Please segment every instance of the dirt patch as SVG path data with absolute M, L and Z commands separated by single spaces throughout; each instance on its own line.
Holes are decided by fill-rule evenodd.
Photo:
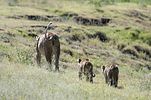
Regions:
M 6 32 L 7 35 L 11 37 L 15 37 L 15 34 L 12 33 L 8 31 L 9 32 Z
M 151 49 L 145 48 L 141 46 L 135 45 L 134 48 L 138 51 L 136 52 L 142 53 L 142 52 L 146 54 L 146 57 L 147 55 L 150 59 L 151 57 Z
M 29 36 L 34 38 L 37 37 L 37 34 L 32 33 L 28 33 L 28 37 Z
M 5 32 L 1 34 L 0 35 L 0 40 L 5 43 L 12 43 L 10 42 L 14 39 L 15 35 L 9 32 Z
M 134 56 L 138 58 L 139 57 L 138 53 L 135 49 L 131 48 L 124 48 L 122 51 L 122 53 L 127 54 Z
M 48 25 L 31 25 L 30 28 L 27 29 L 27 36 L 34 37 L 38 36 L 37 35 L 37 32 L 39 34 L 43 33 L 47 26 Z M 53 30 L 57 28 L 59 26 L 52 25 L 47 29 L 49 30 Z M 35 34 L 35 32 L 36 32 L 36 33 Z
M 62 21 L 63 19 L 62 18 L 58 16 L 44 15 L 16 15 L 14 16 L 9 16 L 6 18 L 20 19 L 34 20 L 37 21 Z
M 134 50 L 136 49 L 132 47 L 128 47 L 124 44 L 118 44 L 117 46 L 118 50 L 119 50 L 124 54 L 126 54 L 134 56 L 138 58 L 139 56 L 138 52 L 136 51 L 138 50 Z
M 6 43 L 10 43 L 10 39 L 8 37 L 2 36 L 1 37 L 2 41 Z
M 24 17 L 29 20 L 40 20 L 47 21 L 49 19 L 45 16 L 33 15 L 25 15 Z
M 78 14 L 69 12 L 65 12 L 67 13 L 63 13 L 63 14 L 59 16 L 49 15 L 19 15 L 9 16 L 6 18 L 20 19 L 34 20 L 37 21 L 56 21 L 61 22 L 65 20 L 69 20 L 66 18 L 78 16 Z
M 91 38 L 89 39 L 94 38 L 98 38 L 100 41 L 105 42 L 109 40 L 109 39 L 106 35 L 105 33 L 101 32 L 97 32 L 94 34 L 87 34 L 88 38 Z
M 84 35 L 76 34 L 69 35 L 67 39 L 65 39 L 69 42 L 70 41 L 77 41 L 81 42 L 82 40 L 89 39 L 93 39 L 98 38 L 100 41 L 105 42 L 109 41 L 110 40 L 106 35 L 105 33 L 101 32 L 97 32 L 94 34 L 88 34 Z
M 101 26 L 106 25 L 112 20 L 108 18 L 103 17 L 105 18 L 97 18 L 99 19 L 95 18 L 88 18 L 86 17 L 78 16 L 78 14 L 69 12 L 66 12 L 59 16 L 47 15 L 21 15 L 9 16 L 6 18 L 21 19 L 33 20 L 38 21 L 56 21 L 60 22 L 65 21 L 70 19 L 68 18 L 73 18 L 70 20 L 74 20 L 76 23 L 84 25 L 90 25 Z
M 73 52 L 70 50 L 63 50 L 63 52 L 70 55 L 71 56 L 73 56 Z
M 73 18 L 76 23 L 84 25 L 89 25 L 100 26 L 107 25 L 111 20 L 112 19 L 106 18 L 99 18 L 101 19 L 93 18 L 88 18 L 80 16 L 77 16 Z
M 72 29 L 72 28 L 73 27 L 69 26 L 65 29 L 64 30 L 65 32 L 69 32 L 70 33 Z
M 70 38 L 67 38 L 71 41 L 79 41 L 80 42 L 85 39 L 85 37 L 77 34 L 74 34 L 68 37 Z
M 0 31 L 5 31 L 5 29 L 0 28 Z
M 32 25 L 29 27 L 34 28 L 42 28 L 46 29 L 47 27 L 47 25 Z M 58 27 L 56 26 L 52 25 L 49 27 L 48 28 L 49 31 L 50 29 L 53 30 Z
M 143 67 L 147 68 L 149 70 L 151 70 L 151 65 L 148 64 Z
M 135 46 L 128 47 L 124 44 L 120 44 L 117 46 L 118 50 L 120 50 L 122 53 L 131 55 L 136 57 L 139 58 L 146 60 L 150 60 L 151 56 L 151 49 L 143 47 L 138 45 L 133 45 Z M 144 56 L 141 55 L 144 54 Z
M 124 28 L 126 29 L 124 30 L 128 30 L 132 28 L 128 26 Z
M 133 17 L 137 18 L 141 20 L 144 20 L 145 18 L 150 19 L 150 17 L 146 15 L 145 15 L 142 13 L 136 10 L 133 10 L 124 15 L 130 16 L 128 17 Z
M 117 50 L 121 50 L 120 51 L 124 49 L 126 46 L 125 44 L 118 44 L 117 48 L 119 49 Z

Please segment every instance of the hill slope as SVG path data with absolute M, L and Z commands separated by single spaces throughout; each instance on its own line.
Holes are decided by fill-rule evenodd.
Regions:
M 2 0 L 0 2 L 0 63 L 0 91 L 1 99 L 56 99 L 90 100 L 96 100 L 105 99 L 109 100 L 113 98 L 116 99 L 131 99 L 133 100 L 138 99 L 145 100 L 151 98 L 151 78 L 150 74 L 151 64 L 151 28 L 150 30 L 151 22 L 151 6 L 149 5 L 144 6 L 131 3 L 115 3 L 111 5 L 107 5 L 97 6 L 93 3 L 81 1 L 56 1 L 54 0 L 42 2 L 43 0 L 35 2 L 20 0 L 9 3 Z M 37 67 L 35 61 L 35 53 L 36 35 L 42 34 L 42 32 L 50 20 L 53 24 L 49 31 L 56 32 L 60 36 L 61 46 L 61 54 L 60 63 L 61 73 L 48 72 L 46 65 L 46 61 L 43 57 L 42 61 L 43 65 L 41 69 Z M 93 84 L 78 80 L 77 69 L 77 64 L 76 60 L 79 58 L 88 58 L 92 61 L 96 75 L 96 77 Z M 104 83 L 104 79 L 100 69 L 102 65 L 109 64 L 113 62 L 118 62 L 120 71 L 119 88 L 117 89 L 108 86 Z

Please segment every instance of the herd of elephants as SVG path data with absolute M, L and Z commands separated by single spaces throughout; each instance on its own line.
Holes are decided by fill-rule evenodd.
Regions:
M 54 33 L 48 32 L 47 31 L 49 27 L 52 23 L 50 21 L 49 24 L 48 24 L 46 29 L 45 30 L 42 35 L 38 36 L 37 40 L 36 51 L 37 52 L 36 57 L 37 64 L 40 66 L 41 59 L 41 55 L 44 55 L 46 59 L 47 63 L 48 62 L 50 69 L 51 71 L 52 69 L 51 65 L 52 59 L 53 54 L 55 58 L 55 70 L 58 71 L 59 71 L 59 65 L 60 49 L 60 43 L 58 35 Z M 117 87 L 118 83 L 118 75 L 119 73 L 118 64 L 111 64 L 108 66 L 102 66 L 102 72 L 105 78 L 105 82 L 110 86 L 112 86 Z M 84 60 L 78 59 L 79 77 L 80 80 L 82 80 L 82 75 L 85 75 L 86 77 L 86 81 L 88 81 L 92 83 L 93 83 L 93 77 L 95 77 L 95 74 L 93 72 L 93 64 L 88 60 L 90 59 L 82 59 Z

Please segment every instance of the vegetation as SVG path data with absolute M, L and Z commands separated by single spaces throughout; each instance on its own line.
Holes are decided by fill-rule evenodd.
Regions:
M 149 0 L 75 0 L 10 0 L 0 0 L 0 73 L 0 99 L 4 100 L 13 99 L 25 100 L 28 99 L 32 100 L 35 99 L 41 100 L 46 99 L 51 99 L 56 100 L 60 99 L 65 100 L 98 100 L 103 99 L 108 100 L 112 99 L 123 100 L 149 100 L 151 97 L 151 72 L 150 74 L 151 66 L 151 31 L 150 27 L 151 23 L 151 1 Z M 60 38 L 61 46 L 60 68 L 61 72 L 57 73 L 48 71 L 47 66 L 44 56 L 42 60 L 42 68 L 40 68 L 36 65 L 35 58 L 36 35 L 40 35 L 50 20 L 53 24 L 49 31 L 58 33 Z M 96 75 L 94 79 L 94 84 L 90 84 L 84 80 L 80 81 L 78 80 L 77 58 L 86 58 L 88 57 L 93 64 Z M 104 81 L 104 77 L 101 72 L 101 66 L 112 63 L 113 62 L 118 63 L 120 72 L 119 79 L 119 84 L 118 88 L 115 88 L 107 86 Z

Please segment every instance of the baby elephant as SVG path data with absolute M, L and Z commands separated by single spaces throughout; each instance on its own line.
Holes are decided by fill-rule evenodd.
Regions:
M 119 70 L 116 64 L 113 64 L 108 67 L 102 66 L 102 71 L 104 75 L 106 84 L 110 85 L 111 86 L 117 87 L 118 83 L 118 80 Z
M 90 63 L 89 59 L 86 59 L 82 61 L 81 59 L 78 59 L 79 75 L 79 79 L 82 80 L 82 75 L 85 75 L 86 77 L 86 81 L 88 81 L 92 83 L 93 83 L 93 77 L 95 77 L 95 74 L 93 72 L 93 66 L 91 62 Z

